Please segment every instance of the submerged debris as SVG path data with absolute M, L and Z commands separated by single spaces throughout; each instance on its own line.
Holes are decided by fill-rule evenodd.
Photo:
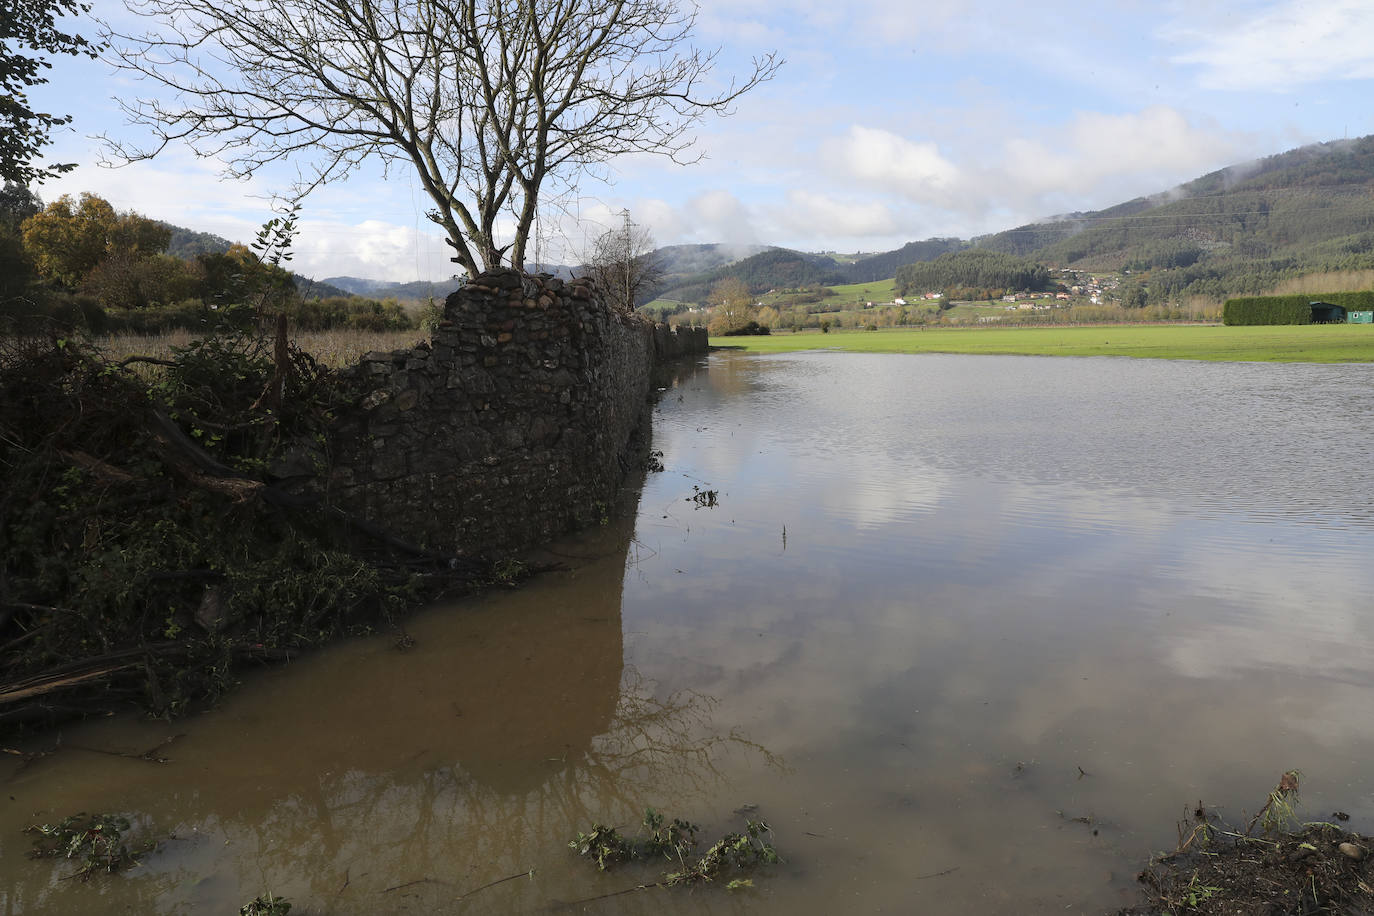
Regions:
M 1158 913 L 1245 916 L 1308 916 L 1312 914 L 1374 914 L 1374 880 L 1367 861 L 1351 857 L 1344 848 L 1369 849 L 1371 840 L 1329 824 L 1312 824 L 1299 831 L 1268 839 L 1216 831 L 1214 841 L 1193 851 L 1161 857 L 1138 875 L 1149 903 L 1119 911 L 1118 916 L 1141 916 Z
M 64 858 L 81 864 L 78 871 L 69 876 L 88 880 L 95 872 L 117 873 L 138 864 L 140 854 L 156 848 L 154 841 L 146 841 L 131 852 L 123 837 L 130 829 L 130 821 L 121 815 L 103 814 L 89 815 L 83 812 L 68 817 L 55 824 L 34 825 L 27 828 L 26 833 L 36 834 L 30 858 Z
M 1228 829 L 1199 802 L 1189 822 L 1180 824 L 1178 850 L 1156 858 L 1138 876 L 1148 902 L 1118 911 L 1115 916 L 1198 914 L 1204 916 L 1303 916 L 1374 913 L 1374 879 L 1367 856 L 1372 840 L 1331 823 L 1318 822 L 1298 825 L 1294 815 L 1298 786 L 1298 772 L 1288 771 L 1245 831 Z M 1256 823 L 1262 826 L 1262 836 L 1250 836 Z
M 718 504 L 719 491 L 712 489 L 703 490 L 694 485 L 694 495 L 686 500 L 695 503 L 695 508 L 715 508 Z

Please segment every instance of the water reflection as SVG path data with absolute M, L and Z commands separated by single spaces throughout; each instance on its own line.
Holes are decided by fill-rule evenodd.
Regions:
M 0 871 L 9 910 L 227 909 L 269 887 L 321 912 L 544 912 L 552 901 L 590 898 L 650 879 L 584 871 L 562 844 L 594 819 L 632 825 L 649 804 L 723 830 L 739 825 L 731 810 L 756 803 L 775 829 L 786 864 L 744 896 L 713 889 L 601 899 L 596 912 L 967 912 L 985 914 L 1101 912 L 1130 901 L 1140 862 L 1173 842 L 1173 820 L 1199 797 L 1232 815 L 1252 809 L 1284 769 L 1301 767 L 1309 814 L 1346 810 L 1364 833 L 1374 824 L 1374 730 L 1367 720 L 1374 652 L 1374 494 L 1342 475 L 1311 474 L 1314 446 L 1336 467 L 1358 469 L 1374 449 L 1374 415 L 1350 408 L 1348 393 L 1368 386 L 1367 367 L 1281 367 L 984 357 L 717 354 L 665 380 L 654 435 L 668 469 L 646 481 L 633 531 L 611 528 L 561 550 L 568 571 L 416 622 L 417 650 L 402 656 L 379 641 L 342 648 L 268 675 L 169 748 L 170 766 L 66 752 L 14 774 L 0 832 Z M 43 808 L 132 810 L 181 837 L 96 904 L 16 858 L 23 818 Z M 167 736 L 148 725 L 69 736 L 73 743 L 141 751 Z M 690 498 L 700 487 L 719 490 L 718 505 L 702 509 Z M 536 874 L 460 896 L 535 867 Z
M 793 813 L 773 820 L 785 832 L 847 837 L 849 844 L 818 844 L 819 873 L 790 901 L 800 913 L 869 910 L 1011 913 L 1103 910 L 1129 901 L 1135 868 L 1167 842 L 1181 806 L 1200 797 L 1233 813 L 1254 805 L 1285 768 L 1303 766 L 1314 817 L 1327 804 L 1374 818 L 1374 790 L 1364 765 L 1374 752 L 1367 714 L 1374 622 L 1366 612 L 1374 586 L 1374 495 L 1341 475 L 1311 475 L 1312 442 L 1354 466 L 1374 447 L 1374 416 L 1349 409 L 1345 395 L 1368 379 L 1366 367 L 1257 367 L 1103 361 L 805 354 L 778 358 L 724 356 L 662 408 L 658 426 L 668 472 L 647 482 L 640 536 L 663 560 L 642 563 L 626 586 L 627 630 L 631 658 L 670 683 L 696 686 L 724 698 L 724 713 L 796 765 L 795 780 L 762 798 Z M 702 484 L 722 489 L 721 505 L 708 512 L 681 509 L 683 497 Z M 708 391 L 719 374 L 746 398 L 717 403 Z M 959 864 L 936 888 L 909 879 Z M 1070 819 L 1092 815 L 1097 834 Z
M 568 861 L 567 839 L 594 821 L 635 822 L 647 804 L 693 806 L 720 788 L 722 760 L 778 763 L 764 749 L 713 721 L 714 698 L 693 690 L 662 690 L 623 659 L 621 588 L 630 541 L 627 527 L 564 547 L 571 568 L 514 592 L 427 613 L 410 627 L 417 646 L 402 654 L 378 639 L 339 648 L 267 674 L 208 716 L 175 726 L 187 733 L 166 748 L 167 766 L 69 749 L 12 771 L 7 787 L 15 797 L 0 820 L 4 912 L 179 912 L 200 906 L 226 912 L 267 889 L 318 912 L 388 912 L 405 905 L 427 912 L 446 911 L 467 890 L 535 867 L 539 878 L 511 882 L 491 891 L 492 903 L 468 900 L 464 908 L 530 909 L 554 894 L 574 899 L 594 880 Z M 147 828 L 176 836 L 124 879 L 77 886 L 60 878 L 65 869 L 19 859 L 24 840 L 17 831 L 40 808 L 56 816 L 81 809 L 133 811 Z M 158 726 L 128 722 L 82 727 L 65 736 L 69 745 L 130 751 L 157 743 Z

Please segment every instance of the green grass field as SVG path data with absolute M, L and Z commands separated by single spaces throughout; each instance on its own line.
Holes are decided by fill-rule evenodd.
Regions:
M 1226 361 L 1333 362 L 1374 362 L 1374 325 L 1340 325 L 1241 327 L 1183 325 L 1175 326 L 1118 326 L 1028 328 L 908 329 L 789 334 L 754 337 L 711 338 L 711 345 L 737 347 L 761 353 L 822 349 L 849 350 L 855 352 L 997 354 L 1072 356 L 1109 356 Z
M 896 295 L 896 286 L 894 278 L 867 283 L 842 285 L 831 287 L 835 294 L 835 299 L 845 302 L 862 301 L 870 301 L 880 304 L 891 303 Z

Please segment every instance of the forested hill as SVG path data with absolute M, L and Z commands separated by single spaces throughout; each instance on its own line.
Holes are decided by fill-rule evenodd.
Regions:
M 185 260 L 194 260 L 199 254 L 214 254 L 226 252 L 234 243 L 215 234 L 200 232 L 159 221 L 164 226 L 172 232 L 166 253 Z M 307 298 L 347 297 L 350 292 L 324 281 L 317 281 L 298 274 L 291 273 L 298 291 Z
M 934 238 L 907 244 L 900 249 L 861 258 L 851 263 L 841 263 L 827 255 L 802 252 L 783 248 L 767 248 L 735 261 L 723 262 L 711 269 L 689 274 L 668 272 L 654 293 L 659 296 L 682 301 L 704 301 L 713 284 L 728 278 L 740 278 L 755 294 L 774 289 L 787 289 L 878 281 L 893 277 L 899 267 L 917 262 L 931 261 L 943 254 L 968 248 L 969 243 L 955 238 Z M 685 248 L 723 249 L 725 246 L 675 246 L 659 252 L 676 252 Z M 682 260 L 669 262 L 680 266 Z
M 827 285 L 846 282 L 846 266 L 825 255 L 812 254 L 781 248 L 769 248 L 750 256 L 713 269 L 686 276 L 669 274 L 646 298 L 659 297 L 688 302 L 705 302 L 712 287 L 724 279 L 735 278 L 742 280 L 752 292 L 761 293 L 771 289 Z
M 956 238 L 934 238 L 921 241 L 910 242 L 899 249 L 863 258 L 846 267 L 847 283 L 867 283 L 892 278 L 900 267 L 920 262 L 932 261 L 944 254 L 960 251 L 969 246 L 969 242 Z
M 1150 271 L 1151 297 L 1197 294 L 1213 297 L 1261 292 L 1290 277 L 1315 272 L 1374 268 L 1374 136 L 1307 146 L 1251 163 L 1212 172 L 1166 193 L 1130 201 L 1104 211 L 1071 214 L 1049 221 L 1020 227 L 976 240 L 977 247 L 1029 257 L 1045 264 L 1099 270 Z

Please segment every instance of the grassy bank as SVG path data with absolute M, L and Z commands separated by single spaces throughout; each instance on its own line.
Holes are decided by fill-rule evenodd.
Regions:
M 738 346 L 754 352 L 783 352 L 816 349 L 850 350 L 855 352 L 1001 354 L 1072 356 L 1115 356 L 1222 361 L 1339 362 L 1374 362 L 1374 327 L 1366 325 L 1327 325 L 1268 327 L 1234 327 L 1189 325 L 1155 326 L 1090 326 L 1086 327 L 913 329 L 786 334 L 759 337 L 711 338 L 712 346 Z

